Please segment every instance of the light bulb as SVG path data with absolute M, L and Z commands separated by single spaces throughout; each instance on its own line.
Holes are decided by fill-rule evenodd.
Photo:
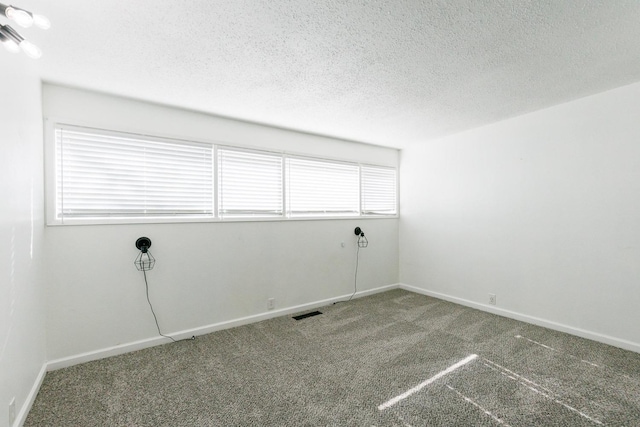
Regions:
M 0 41 L 7 50 L 14 53 L 21 52 L 17 42 L 12 36 L 10 27 L 2 25 L 0 25 Z
M 31 43 L 26 40 L 23 40 L 20 44 L 20 48 L 24 51 L 26 55 L 32 58 L 36 59 L 41 57 L 42 55 L 42 51 L 35 45 Z
M 33 21 L 36 26 L 42 29 L 48 29 L 51 27 L 51 23 L 49 19 L 43 15 L 37 14 L 33 14 Z
M 13 20 L 19 25 L 25 28 L 32 26 L 34 21 L 33 17 L 25 11 L 17 9 L 13 7 L 7 7 L 5 14 L 8 18 Z
M 17 53 L 20 52 L 20 48 L 16 42 L 12 40 L 8 39 L 2 42 L 3 46 L 9 51 L 13 53 Z

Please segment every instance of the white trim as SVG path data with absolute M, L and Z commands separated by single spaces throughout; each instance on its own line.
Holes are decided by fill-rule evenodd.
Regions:
M 626 340 L 586 330 L 551 321 L 528 315 L 479 303 L 472 301 L 420 288 L 402 283 L 400 283 L 399 288 L 405 290 L 433 297 L 498 315 L 569 334 L 599 342 L 635 352 L 640 354 L 640 344 Z
M 351 216 L 303 217 L 288 218 L 282 217 L 262 217 L 250 218 L 252 217 L 218 219 L 210 217 L 186 218 L 169 217 L 129 218 L 110 218 L 108 223 L 98 219 L 83 219 L 77 218 L 72 220 L 67 219 L 65 223 L 47 223 L 46 226 L 53 227 L 99 225 L 121 225 L 144 224 L 166 224 L 189 223 L 216 223 L 218 224 L 240 222 L 280 222 L 303 221 L 367 220 L 388 219 L 398 219 L 399 215 L 385 215 L 375 216 L 370 215 L 366 216 Z
M 47 370 L 47 363 L 44 363 L 41 368 L 28 395 L 27 396 L 25 401 L 17 414 L 12 427 L 17 427 L 23 425 L 34 403 L 45 377 Z
M 340 296 L 295 306 L 266 312 L 241 318 L 221 322 L 196 328 L 166 334 L 178 340 L 211 333 L 217 331 L 254 323 L 273 318 L 333 304 L 335 302 L 347 300 L 352 294 Z M 68 367 L 78 364 L 127 353 L 163 344 L 170 343 L 168 339 L 159 336 L 124 344 L 79 354 L 49 361 L 46 365 L 47 371 L 51 371 Z M 352 298 L 358 298 L 399 288 L 399 284 L 393 284 L 357 292 Z
M 51 223 L 50 218 L 55 220 L 56 212 L 56 171 L 57 167 L 56 156 L 55 133 L 55 122 L 45 119 L 43 125 L 43 150 L 44 172 L 44 188 L 45 222 L 48 226 Z

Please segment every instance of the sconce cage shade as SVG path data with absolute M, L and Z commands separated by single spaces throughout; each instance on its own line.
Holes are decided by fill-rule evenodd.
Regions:
M 141 251 L 135 259 L 134 264 L 138 271 L 147 271 L 152 270 L 155 264 L 156 260 L 149 251 L 143 252 Z
M 358 238 L 357 243 L 359 248 L 366 248 L 368 245 L 368 241 L 366 237 L 365 238 L 365 234 L 360 227 L 356 227 L 354 230 L 355 235 L 359 237 Z

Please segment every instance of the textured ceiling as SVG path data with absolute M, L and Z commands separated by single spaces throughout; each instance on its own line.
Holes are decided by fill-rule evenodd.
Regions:
M 197 1 L 173 0 L 12 0 L 16 5 L 49 15 L 54 27 L 45 32 L 35 29 L 22 30 L 24 36 L 42 47 L 44 54 L 38 64 L 43 80 L 247 120 L 398 148 L 557 104 L 640 80 L 640 2 L 636 0 L 459 0 L 443 1 L 397 0 L 201 0 Z

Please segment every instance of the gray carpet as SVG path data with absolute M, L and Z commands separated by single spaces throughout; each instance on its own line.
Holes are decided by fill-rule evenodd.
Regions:
M 199 337 L 193 341 L 173 343 L 48 373 L 26 422 L 26 426 L 454 426 L 640 426 L 640 354 L 635 353 L 401 290 L 395 290 L 319 309 L 324 314 L 298 321 L 286 316 Z

